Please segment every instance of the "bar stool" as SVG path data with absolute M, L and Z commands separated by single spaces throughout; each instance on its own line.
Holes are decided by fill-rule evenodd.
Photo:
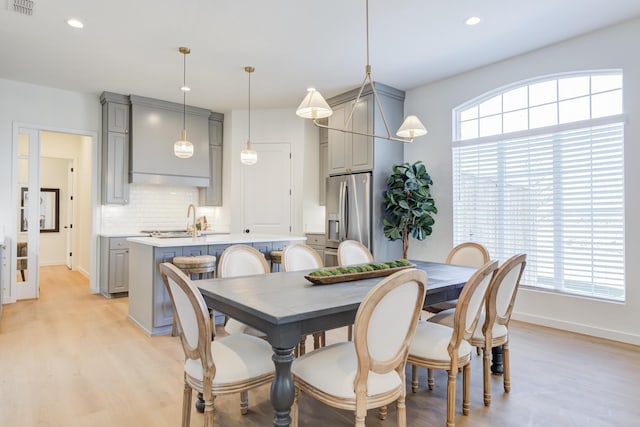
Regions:
M 201 280 L 207 277 L 213 277 L 214 275 L 216 264 L 216 257 L 209 255 L 200 255 L 196 256 L 178 256 L 173 258 L 172 263 L 188 276 L 197 275 L 198 280 Z M 175 313 L 174 312 L 172 324 L 171 336 L 176 336 L 177 332 L 177 325 Z M 215 335 L 215 324 L 212 320 L 212 330 Z M 214 317 L 213 312 L 211 314 L 213 320 Z
M 280 267 L 282 263 L 282 257 L 283 251 L 281 250 L 274 250 L 270 252 L 271 268 L 271 272 L 277 271 L 281 271 Z M 276 270 L 275 271 L 276 264 L 278 265 L 278 269 Z

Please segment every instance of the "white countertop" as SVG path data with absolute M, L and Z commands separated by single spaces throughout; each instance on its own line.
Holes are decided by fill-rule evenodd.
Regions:
M 149 236 L 149 234 L 147 233 L 135 232 L 101 232 L 100 235 L 102 237 L 142 237 Z
M 301 241 L 306 241 L 306 237 L 302 236 L 278 235 L 263 235 L 239 234 L 230 234 L 206 235 L 195 238 L 167 238 L 145 237 L 128 237 L 127 242 L 135 243 L 157 247 L 177 247 L 202 245 L 245 244 L 264 242 Z

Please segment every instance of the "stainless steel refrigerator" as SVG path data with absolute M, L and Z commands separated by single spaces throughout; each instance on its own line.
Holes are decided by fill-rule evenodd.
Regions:
M 326 242 L 324 264 L 328 266 L 338 265 L 337 258 L 337 249 L 340 242 L 344 240 L 358 240 L 371 251 L 375 260 L 381 261 L 402 258 L 402 246 L 400 240 L 392 242 L 385 238 L 383 230 L 384 206 L 383 202 L 387 176 L 383 173 L 376 175 L 369 172 L 332 176 L 327 178 L 326 187 Z

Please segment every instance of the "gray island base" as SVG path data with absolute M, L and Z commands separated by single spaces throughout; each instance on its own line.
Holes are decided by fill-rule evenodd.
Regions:
M 194 238 L 171 238 L 167 239 L 148 237 L 136 237 L 128 238 L 129 246 L 129 287 L 128 318 L 148 335 L 153 336 L 170 334 L 173 317 L 171 301 L 164 285 L 158 266 L 164 262 L 170 262 L 176 256 L 214 255 L 218 261 L 223 251 L 228 247 L 235 244 L 245 244 L 257 248 L 269 261 L 269 253 L 273 250 L 280 250 L 288 244 L 295 242 L 304 242 L 307 238 L 294 236 L 232 234 L 225 235 L 210 235 Z

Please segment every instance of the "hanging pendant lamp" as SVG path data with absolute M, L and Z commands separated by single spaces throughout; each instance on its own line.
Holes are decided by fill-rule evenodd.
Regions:
M 248 137 L 247 142 L 245 148 L 241 152 L 241 163 L 248 165 L 253 165 L 258 162 L 257 152 L 251 148 L 251 82 L 251 75 L 255 70 L 255 68 L 251 66 L 247 66 L 243 68 L 248 74 Z
M 180 47 L 179 51 L 183 56 L 183 85 L 181 89 L 183 92 L 183 128 L 181 134 L 181 139 L 174 143 L 174 155 L 179 158 L 189 158 L 193 156 L 194 152 L 194 146 L 186 137 L 186 92 L 191 90 L 186 84 L 186 55 L 191 53 L 189 47 Z
M 304 118 L 312 119 L 314 124 L 319 127 L 342 132 L 347 133 L 385 139 L 392 141 L 403 142 L 413 142 L 413 138 L 424 135 L 428 132 L 416 115 L 411 115 L 406 118 L 396 133 L 397 137 L 392 136 L 387 123 L 386 118 L 371 75 L 371 67 L 369 59 L 369 2 L 366 0 L 366 57 L 365 76 L 355 101 L 352 105 L 351 111 L 345 124 L 345 128 L 333 128 L 318 122 L 319 119 L 331 116 L 333 112 L 329 105 L 319 92 L 312 88 L 308 89 L 308 92 L 296 111 L 297 115 Z M 369 84 L 372 91 L 375 102 L 379 109 L 382 120 L 386 131 L 386 135 L 377 135 L 349 130 L 348 127 L 351 122 L 355 109 L 367 84 Z

